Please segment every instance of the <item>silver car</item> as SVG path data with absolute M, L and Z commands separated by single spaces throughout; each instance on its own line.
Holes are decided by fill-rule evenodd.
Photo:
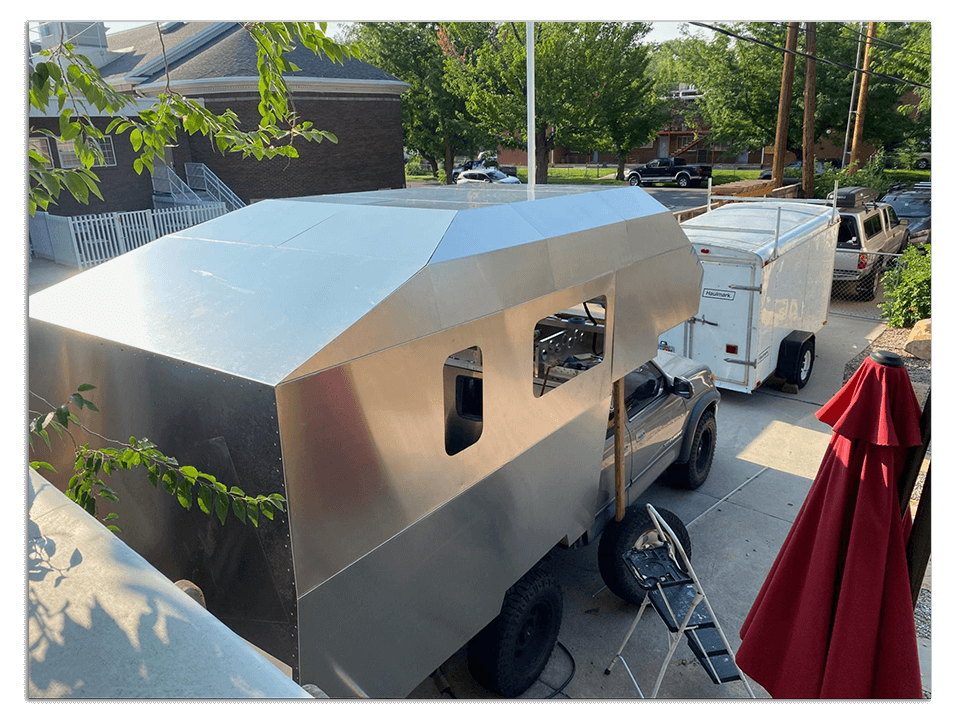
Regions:
M 483 167 L 464 171 L 459 174 L 457 178 L 457 184 L 495 183 L 510 184 L 520 184 L 519 179 L 514 176 L 507 175 L 498 169 L 493 167 Z

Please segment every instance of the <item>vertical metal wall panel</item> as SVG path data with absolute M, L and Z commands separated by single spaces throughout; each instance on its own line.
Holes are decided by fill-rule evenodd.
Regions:
M 30 321 L 30 389 L 53 404 L 63 403 L 81 382 L 96 386 L 85 394 L 101 412 L 77 411 L 85 426 L 105 437 L 125 442 L 129 437 L 148 438 L 166 453 L 252 495 L 285 494 L 275 399 L 272 387 L 34 320 Z M 274 521 L 263 521 L 259 529 L 240 523 L 233 515 L 223 527 L 216 518 L 182 508 L 177 500 L 148 483 L 145 468 L 115 473 L 105 479 L 120 497 L 119 503 L 99 502 L 100 515 L 116 511 L 122 539 L 171 580 L 188 579 L 202 587 L 209 610 L 235 631 L 289 665 L 297 667 L 296 625 L 297 605 L 287 514 L 278 513 Z M 74 463 L 73 446 L 68 437 L 61 441 L 52 433 L 52 453 L 41 442 L 35 445 L 35 459 L 48 460 L 60 471 L 47 478 L 64 492 Z M 72 426 L 71 431 L 77 442 L 103 447 L 101 439 Z M 49 408 L 35 397 L 30 408 L 41 413 Z
M 196 457 L 251 494 L 281 492 L 288 500 L 288 514 L 256 531 L 234 523 L 221 531 L 214 520 L 179 511 L 157 515 L 153 487 L 140 488 L 121 512 L 143 525 L 132 546 L 212 590 L 220 618 L 331 694 L 404 695 L 497 613 L 505 590 L 558 542 L 575 540 L 593 525 L 612 382 L 655 355 L 657 333 L 695 313 L 701 269 L 684 235 L 665 209 L 637 189 L 603 190 L 555 187 L 534 188 L 535 202 L 528 202 L 527 188 L 424 188 L 262 203 L 151 244 L 31 298 L 31 387 L 66 396 L 82 381 L 98 385 L 95 402 L 111 409 L 109 433 L 145 433 L 182 458 Z M 546 382 L 535 376 L 535 329 L 542 319 L 600 296 L 606 297 L 603 361 L 542 395 Z M 476 347 L 483 366 L 469 371 L 482 385 L 482 423 L 465 446 L 446 443 L 450 390 L 444 367 L 451 355 Z

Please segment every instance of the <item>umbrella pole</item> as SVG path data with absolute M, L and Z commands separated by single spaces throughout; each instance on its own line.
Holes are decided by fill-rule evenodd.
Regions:
M 907 557 L 913 605 L 916 607 L 931 552 L 931 517 L 930 490 L 932 470 L 932 465 L 928 469 L 907 547 Z
M 931 552 L 931 525 L 930 492 L 932 464 L 928 468 L 906 550 L 913 606 L 916 606 Z M 902 518 L 909 509 L 909 504 L 931 437 L 931 394 L 926 398 L 920 420 L 921 446 L 910 447 L 904 467 L 897 484 L 901 515 Z

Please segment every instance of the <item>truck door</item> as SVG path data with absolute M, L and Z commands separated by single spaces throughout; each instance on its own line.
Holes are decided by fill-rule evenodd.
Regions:
M 712 369 L 719 384 L 723 382 L 741 387 L 748 386 L 751 363 L 755 363 L 754 350 L 751 346 L 754 300 L 758 292 L 754 264 L 705 261 L 701 258 L 704 276 L 698 315 L 689 320 L 689 357 L 702 361 Z
M 628 478 L 628 501 L 632 502 L 654 481 L 659 473 L 650 473 L 646 471 L 671 450 L 682 434 L 683 422 L 686 416 L 681 407 L 683 400 L 671 391 L 662 372 L 653 363 L 647 363 L 625 377 L 625 399 L 627 438 L 626 456 L 631 458 L 630 471 Z M 638 484 L 634 487 L 634 479 L 638 479 Z

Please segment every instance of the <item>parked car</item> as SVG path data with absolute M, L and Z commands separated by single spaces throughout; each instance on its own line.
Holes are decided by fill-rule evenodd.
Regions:
M 793 177 L 799 177 L 802 172 L 802 161 L 796 161 L 786 165 L 784 169 L 786 175 Z M 757 179 L 768 180 L 772 179 L 772 168 L 767 168 L 762 170 Z M 825 166 L 822 161 L 816 160 L 814 171 L 815 175 L 819 176 L 823 174 L 825 170 Z
M 684 188 L 689 186 L 698 187 L 705 181 L 712 176 L 712 167 L 708 165 L 688 165 L 683 158 L 673 157 L 669 158 L 657 158 L 628 171 L 626 179 L 629 185 L 634 186 L 666 182 L 675 183 L 680 187 Z
M 855 298 L 864 301 L 873 300 L 880 288 L 882 272 L 891 259 L 891 255 L 902 253 L 909 241 L 909 233 L 906 223 L 901 223 L 889 204 L 876 201 L 877 193 L 873 189 L 857 186 L 841 188 L 837 191 L 837 204 L 841 222 L 838 235 L 838 248 L 833 277 L 835 287 L 840 283 L 853 285 Z M 834 193 L 830 192 L 826 198 L 832 202 Z
M 625 472 L 628 502 L 637 497 L 661 476 L 666 483 L 690 490 L 698 488 L 706 481 L 714 456 L 717 434 L 717 410 L 721 396 L 714 383 L 714 376 L 706 364 L 660 349 L 656 358 L 625 375 Z M 598 548 L 598 562 L 601 575 L 609 589 L 623 599 L 640 605 L 644 595 L 621 559 L 629 548 L 643 543 L 646 535 L 653 535 L 654 530 L 648 515 L 639 502 L 631 508 L 621 523 L 609 522 L 602 534 Z M 612 494 L 615 456 L 613 418 L 611 413 L 606 439 L 598 506 L 604 505 L 611 509 L 614 499 Z M 661 511 L 673 528 L 680 528 L 680 541 L 689 550 L 689 539 L 682 522 L 675 522 L 672 513 Z
M 466 160 L 463 164 L 453 168 L 452 175 L 453 180 L 456 181 L 461 173 L 466 170 L 482 168 L 485 166 L 484 161 L 485 160 L 479 159 Z
M 459 174 L 457 180 L 458 185 L 464 184 L 487 183 L 520 184 L 520 180 L 517 177 L 508 175 L 496 168 L 490 167 L 482 167 L 463 171 Z
M 909 188 L 893 187 L 880 201 L 890 204 L 893 213 L 900 219 L 907 222 L 910 243 L 917 244 L 925 244 L 931 241 L 931 227 L 932 211 L 931 207 L 932 193 L 930 183 L 918 183 Z

